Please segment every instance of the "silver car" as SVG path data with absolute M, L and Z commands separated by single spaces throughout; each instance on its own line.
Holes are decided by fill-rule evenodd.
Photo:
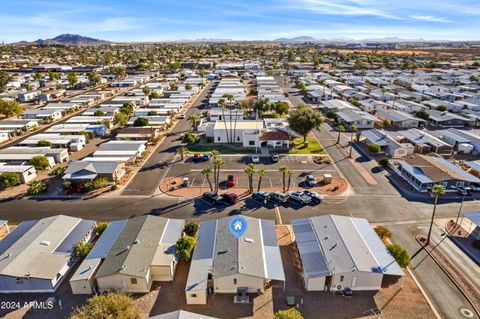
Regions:
M 309 204 L 312 200 L 312 198 L 302 192 L 298 191 L 289 191 L 288 194 L 290 199 L 300 203 L 303 204 Z
M 271 199 L 280 203 L 284 203 L 288 201 L 289 195 L 278 192 L 272 192 L 271 191 L 270 196 Z

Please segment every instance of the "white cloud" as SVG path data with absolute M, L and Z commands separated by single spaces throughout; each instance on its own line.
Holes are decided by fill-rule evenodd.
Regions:
M 431 22 L 448 23 L 451 21 L 446 18 L 429 15 L 415 15 L 410 17 L 413 19 L 423 21 Z

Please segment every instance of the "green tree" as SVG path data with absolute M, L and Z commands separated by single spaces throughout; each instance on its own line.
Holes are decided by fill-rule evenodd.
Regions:
M 352 156 L 353 146 L 353 138 L 354 134 L 355 134 L 359 133 L 357 128 L 355 124 L 352 124 L 350 127 L 351 134 L 350 137 L 350 143 L 349 158 L 353 157 Z M 357 142 L 359 138 L 360 137 L 357 137 Z
M 182 162 L 184 159 L 185 154 L 189 153 L 188 152 L 188 149 L 185 147 L 181 147 L 177 149 L 176 153 L 180 155 L 181 157 Z
M 87 300 L 86 304 L 79 308 L 78 308 L 71 314 L 70 319 L 113 319 L 111 318 L 120 319 L 140 319 L 140 312 L 133 298 L 122 292 L 110 292 L 100 295 L 95 295 Z
M 390 230 L 383 226 L 379 225 L 380 226 L 376 226 L 374 229 L 377 234 L 382 240 L 387 238 L 391 238 L 391 234 Z
M 119 111 L 126 114 L 127 115 L 131 115 L 133 113 L 135 106 L 135 105 L 132 101 L 128 101 L 123 104 Z
M 151 92 L 150 88 L 147 86 L 145 86 L 142 91 L 146 96 L 149 96 Z
M 210 167 L 206 167 L 204 168 L 203 168 L 201 173 L 204 175 L 209 185 L 210 191 L 213 191 L 212 182 L 211 184 L 210 176 L 213 172 L 212 168 Z
M 188 120 L 191 122 L 193 130 L 197 130 L 199 122 L 200 122 L 201 118 L 199 115 L 193 114 L 188 117 Z
M 94 185 L 96 189 L 100 189 L 106 187 L 108 183 L 108 179 L 105 177 L 100 177 L 94 180 Z
M 68 72 L 67 79 L 68 81 L 71 86 L 74 86 L 77 82 L 78 84 L 78 78 L 76 73 L 74 72 L 70 72 L 69 74 Z
M 14 101 L 0 100 L 0 114 L 2 114 L 7 117 L 11 117 L 23 113 L 23 109 L 17 101 Z
M 279 169 L 279 170 L 282 174 L 282 185 L 283 193 L 287 192 L 286 191 L 286 174 L 288 173 L 289 169 L 287 166 L 281 166 Z
M 336 128 L 338 132 L 337 142 L 335 143 L 339 144 L 340 143 L 341 133 L 345 131 L 345 127 L 341 124 L 340 124 L 336 126 Z
M 287 310 L 279 310 L 275 313 L 274 318 L 275 319 L 303 319 L 303 317 L 299 311 L 295 308 L 291 308 Z
M 441 112 L 444 112 L 448 110 L 448 107 L 445 105 L 439 105 L 438 107 L 437 105 L 437 110 Z
M 218 193 L 219 181 L 220 172 L 221 168 L 224 164 L 224 162 L 222 158 L 214 158 L 214 184 L 215 188 L 213 192 Z
M 58 178 L 63 176 L 65 172 L 66 169 L 64 167 L 60 167 L 60 166 L 55 168 L 51 171 L 50 175 L 54 176 Z
M 430 243 L 431 233 L 435 216 L 438 200 L 439 197 L 445 195 L 445 186 L 444 186 L 440 184 L 434 184 L 431 189 L 431 197 L 434 198 L 434 205 L 431 220 L 427 237 L 426 244 L 427 245 Z
M 184 231 L 187 236 L 194 237 L 196 236 L 199 226 L 197 223 L 193 222 L 188 222 L 184 227 Z
M 76 244 L 73 249 L 73 256 L 82 259 L 86 257 L 92 248 L 93 247 L 93 243 L 89 242 L 80 242 Z
M 8 82 L 9 84 L 10 78 L 9 74 L 5 71 L 0 71 L 0 93 L 3 93 L 6 89 Z
M 183 138 L 183 142 L 189 144 L 189 145 L 198 143 L 200 141 L 200 137 L 198 135 L 188 132 L 187 132 Z
M 329 110 L 326 114 L 326 116 L 327 118 L 332 120 L 336 120 L 337 116 L 336 112 L 332 110 L 330 112 Z
M 29 164 L 33 166 L 38 169 L 45 169 L 50 166 L 49 163 L 48 159 L 46 156 L 42 155 L 32 157 L 29 161 Z
M 315 129 L 319 129 L 321 124 L 323 123 L 323 118 L 321 114 L 308 107 L 298 109 L 289 113 L 288 123 L 291 129 L 297 133 L 303 136 L 303 142 L 306 144 L 307 136 L 311 131 Z
M 133 126 L 136 127 L 140 127 L 147 126 L 149 125 L 149 121 L 148 118 L 138 117 L 140 118 L 138 118 L 133 122 Z
M 171 83 L 169 87 L 170 91 L 177 91 L 178 89 L 178 85 L 175 83 Z
M 188 236 L 182 236 L 176 243 L 176 251 L 178 256 L 185 261 L 187 261 L 190 259 L 191 253 L 194 248 L 196 243 L 196 239 L 194 237 Z
M 188 83 L 185 84 L 185 89 L 189 91 L 192 90 L 192 84 Z
M 415 111 L 415 116 L 424 120 L 427 121 L 429 120 L 429 113 L 425 111 L 417 111 L 416 113 Z
M 244 170 L 248 178 L 248 185 L 249 193 L 252 193 L 253 191 L 253 175 L 255 174 L 256 170 L 256 165 L 252 163 L 251 163 L 247 165 L 247 166 Z
M 473 75 L 472 74 L 469 78 L 469 81 L 472 82 L 478 82 L 479 80 L 479 78 L 477 76 Z
M 101 80 L 101 78 L 99 74 L 96 72 L 95 71 L 87 73 L 87 76 L 89 81 L 92 86 L 95 86 L 99 84 Z
M 279 115 L 287 114 L 289 109 L 289 105 L 287 102 L 281 101 L 279 101 L 274 104 L 275 112 Z
M 288 192 L 290 189 L 291 184 L 293 173 L 294 175 L 294 171 L 289 169 L 288 169 L 286 173 L 288 174 L 287 190 Z
M 40 147 L 52 147 L 53 145 L 50 141 L 42 140 L 41 140 L 37 142 L 37 146 Z
M 160 94 L 157 92 L 152 92 L 149 94 L 149 98 L 152 99 L 156 99 L 160 98 Z
M 373 144 L 369 144 L 367 147 L 368 152 L 372 155 L 376 155 L 381 151 L 381 147 L 377 144 L 371 143 Z
M 102 234 L 108 226 L 110 224 L 107 222 L 98 222 L 96 225 L 95 229 L 95 233 L 97 237 L 101 236 Z
M 387 245 L 387 249 L 397 262 L 402 268 L 405 268 L 410 264 L 411 260 L 409 255 L 407 251 L 402 247 L 398 244 L 395 243 Z
M 29 182 L 29 187 L 28 191 L 27 191 L 29 195 L 36 195 L 47 192 L 49 187 L 48 188 L 48 184 L 46 184 L 40 181 L 36 180 Z
M 105 112 L 101 111 L 102 110 L 98 110 L 96 111 L 95 111 L 93 115 L 95 116 L 102 117 L 106 115 Z
M 120 79 L 125 77 L 126 73 L 126 68 L 122 66 L 111 67 L 111 72 L 112 72 L 117 76 L 115 77 Z
M 129 118 L 126 114 L 122 112 L 119 112 L 114 115 L 113 122 L 116 124 L 122 125 L 126 125 L 128 122 Z
M 263 176 L 266 174 L 266 170 L 264 168 L 260 168 L 257 172 L 259 176 L 257 191 L 259 192 L 261 189 L 261 185 Z
M 18 174 L 11 172 L 5 172 L 1 174 L 0 175 L 0 186 L 3 188 L 10 188 L 21 184 L 21 180 L 19 174 Z

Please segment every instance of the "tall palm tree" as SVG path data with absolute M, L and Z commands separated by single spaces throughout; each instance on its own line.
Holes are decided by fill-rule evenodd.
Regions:
M 210 153 L 213 158 L 216 159 L 221 155 L 220 151 L 216 150 L 218 149 L 213 149 Z
M 182 162 L 184 159 L 184 155 L 187 154 L 188 150 L 186 147 L 181 147 L 177 149 L 176 153 L 180 155 L 181 157 Z
M 287 171 L 288 176 L 287 191 L 289 191 L 291 184 L 292 175 L 294 174 L 294 171 L 289 169 Z
M 282 174 L 282 183 L 283 191 L 285 194 L 286 190 L 286 175 L 288 171 L 289 170 L 287 166 L 281 166 L 279 169 L 279 170 Z
M 218 105 L 220 105 L 222 113 L 222 120 L 224 124 L 226 134 L 227 142 L 228 144 L 229 142 L 229 137 L 226 123 L 225 114 L 225 110 L 226 100 L 224 98 L 220 98 L 218 101 Z
M 352 156 L 353 144 L 353 137 L 354 135 L 358 130 L 355 124 L 352 124 L 350 128 L 351 132 L 350 149 L 349 154 L 349 158 L 353 157 Z
M 193 114 L 195 115 L 190 115 L 188 118 L 189 121 L 191 121 L 192 127 L 192 129 L 196 131 L 198 126 L 198 124 L 200 120 L 201 119 L 199 115 Z
M 430 242 L 432 228 L 436 212 L 436 209 L 439 196 L 441 196 L 445 194 L 445 186 L 444 186 L 440 184 L 435 184 L 434 186 L 433 184 L 431 191 L 431 195 L 434 199 L 434 206 L 432 214 L 431 222 L 429 227 L 429 231 L 427 237 L 426 245 L 428 245 Z
M 260 168 L 257 172 L 259 176 L 257 191 L 260 191 L 261 188 L 262 178 L 266 173 L 266 170 L 264 168 Z
M 336 144 L 339 144 L 340 143 L 341 133 L 345 131 L 345 127 L 341 124 L 340 124 L 336 126 L 337 132 L 338 130 L 338 135 Z
M 236 141 L 236 136 L 237 118 L 237 114 L 235 114 L 234 124 L 233 135 L 232 142 L 235 143 Z M 235 110 L 242 110 L 243 108 L 242 103 L 239 101 L 238 100 L 235 104 Z M 230 119 L 231 121 L 231 118 Z
M 214 180 L 215 186 L 215 193 L 218 193 L 219 184 L 220 170 L 221 167 L 224 163 L 223 159 L 219 158 L 218 158 L 214 160 L 214 164 L 215 170 L 216 175 Z
M 205 176 L 209 185 L 210 191 L 213 191 L 213 187 L 211 182 L 210 180 L 210 176 L 213 172 L 213 171 L 211 167 L 205 167 L 202 171 L 201 173 Z
M 230 126 L 228 130 L 230 131 L 228 133 L 226 125 L 226 120 L 224 117 L 224 122 L 225 128 L 227 132 L 227 141 L 229 144 L 234 142 L 232 139 L 232 110 L 231 101 L 234 100 L 234 96 L 232 94 L 228 93 L 227 93 L 222 96 L 225 100 L 223 107 L 226 108 L 228 108 L 229 112 L 229 122 Z M 230 138 L 230 139 L 228 138 L 229 136 Z
M 248 181 L 249 193 L 252 193 L 253 191 L 253 176 L 255 173 L 256 169 L 256 165 L 252 163 L 251 163 L 247 165 L 247 166 L 244 170 L 248 177 Z

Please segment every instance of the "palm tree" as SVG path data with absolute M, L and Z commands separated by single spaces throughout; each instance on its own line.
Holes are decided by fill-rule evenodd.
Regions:
M 255 173 L 256 169 L 256 165 L 252 163 L 251 163 L 247 165 L 247 166 L 244 170 L 248 177 L 248 181 L 249 193 L 252 193 L 253 191 L 253 176 Z
M 210 189 L 210 191 L 213 191 L 213 187 L 211 182 L 210 180 L 210 176 L 213 172 L 212 168 L 210 167 L 205 167 L 202 171 L 201 173 L 205 176 L 209 185 Z
M 219 151 L 215 149 L 214 149 L 210 152 L 211 156 L 213 156 L 214 159 L 218 158 L 221 154 L 220 151 Z
M 434 220 L 435 217 L 437 204 L 439 196 L 441 196 L 445 194 L 445 186 L 444 186 L 440 184 L 436 184 L 432 186 L 431 193 L 431 197 L 435 198 L 434 202 L 434 206 L 431 221 L 429 228 L 429 231 L 427 237 L 426 245 L 428 245 L 430 242 L 431 233 Z
M 289 191 L 291 184 L 292 175 L 294 174 L 294 171 L 289 169 L 287 171 L 288 176 L 287 191 Z
M 354 134 L 358 131 L 355 125 L 356 124 L 352 124 L 350 128 L 351 132 L 350 149 L 349 154 L 349 158 L 353 157 L 352 156 L 353 142 L 353 138 Z
M 237 118 L 237 114 L 235 114 L 234 124 L 233 135 L 232 142 L 235 143 L 236 141 L 236 136 Z M 241 110 L 243 109 L 242 104 L 240 101 L 237 101 L 235 104 L 235 110 Z M 230 119 L 231 121 L 231 118 Z
M 184 155 L 187 154 L 188 150 L 186 147 L 181 147 L 177 149 L 176 153 L 180 155 L 181 157 L 182 162 L 184 159 Z
M 340 124 L 336 126 L 337 132 L 338 130 L 338 135 L 336 144 L 339 144 L 340 143 L 341 133 L 345 131 L 345 127 L 341 124 Z
M 201 119 L 199 115 L 193 114 L 195 115 L 190 115 L 188 118 L 189 121 L 191 121 L 193 130 L 197 130 L 198 123 L 200 120 Z
M 228 92 L 221 97 L 225 99 L 223 107 L 225 108 L 225 107 L 229 109 L 229 123 L 230 125 L 229 130 L 230 132 L 227 131 L 226 120 L 224 116 L 223 114 L 223 117 L 224 123 L 227 135 L 227 141 L 229 144 L 235 142 L 233 141 L 232 140 L 232 112 L 231 101 L 234 100 L 234 96 Z M 230 136 L 230 140 L 229 138 Z
M 266 170 L 264 168 L 260 168 L 257 172 L 259 176 L 257 191 L 260 191 L 261 187 L 262 177 L 266 174 Z
M 218 189 L 220 173 L 220 168 L 224 163 L 223 159 L 219 158 L 218 158 L 214 160 L 215 176 L 214 180 L 215 186 L 215 193 L 218 193 Z
M 288 171 L 289 170 L 287 166 L 281 166 L 279 169 L 279 170 L 282 174 L 282 183 L 283 191 L 285 194 L 286 188 L 286 174 Z

